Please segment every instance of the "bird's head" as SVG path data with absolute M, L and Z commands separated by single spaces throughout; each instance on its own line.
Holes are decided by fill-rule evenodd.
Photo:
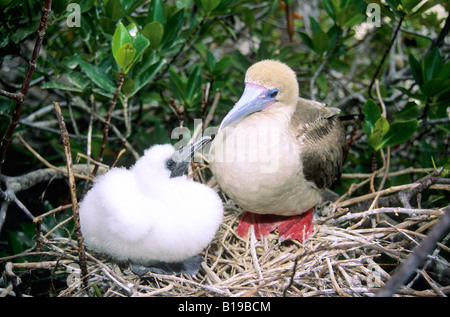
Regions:
M 147 179 L 151 179 L 152 180 L 171 177 L 170 178 L 182 176 L 186 170 L 191 160 L 198 151 L 206 144 L 211 141 L 211 137 L 207 136 L 204 136 L 193 143 L 178 150 L 174 150 L 173 146 L 169 144 L 159 145 L 155 145 L 145 151 L 144 156 L 137 161 L 133 168 L 134 173 Z
M 213 139 L 209 136 L 204 136 L 191 144 L 187 146 L 182 148 L 179 150 L 174 152 L 171 156 L 165 163 L 166 168 L 171 172 L 170 176 L 171 178 L 175 177 L 182 176 L 186 170 L 195 153 L 202 149 L 206 145 Z
M 297 80 L 294 71 L 285 64 L 274 60 L 264 60 L 253 65 L 247 70 L 245 78 L 245 89 L 240 99 L 233 108 L 222 121 L 220 128 L 223 128 L 239 119 L 249 115 L 255 112 L 262 111 L 270 107 L 271 108 L 283 106 L 291 106 L 295 108 L 297 102 L 299 91 Z

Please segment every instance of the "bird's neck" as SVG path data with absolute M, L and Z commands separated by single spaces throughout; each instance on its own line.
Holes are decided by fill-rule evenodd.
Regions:
M 281 126 L 289 126 L 289 124 L 294 114 L 296 109 L 295 104 L 293 105 L 289 105 L 282 103 L 278 103 L 274 105 L 272 106 L 274 107 L 270 107 L 265 110 L 265 114 L 269 115 L 279 121 Z

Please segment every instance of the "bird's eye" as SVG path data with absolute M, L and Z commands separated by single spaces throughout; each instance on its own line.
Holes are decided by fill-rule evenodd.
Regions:
M 273 89 L 275 90 L 269 91 L 268 96 L 271 98 L 276 98 L 278 94 L 279 91 L 277 89 Z
M 166 168 L 167 168 L 171 171 L 173 170 L 176 164 L 175 161 L 171 160 L 173 159 L 168 159 L 166 162 Z

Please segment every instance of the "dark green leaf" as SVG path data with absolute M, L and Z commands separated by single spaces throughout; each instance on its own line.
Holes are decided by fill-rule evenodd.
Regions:
M 208 15 L 210 13 L 220 4 L 221 0 L 201 0 L 202 6 L 204 10 L 205 10 Z
M 162 24 L 158 21 L 154 21 L 149 23 L 144 27 L 142 33 L 150 42 L 150 48 L 156 50 L 154 49 L 158 49 L 162 41 L 163 36 L 164 32 L 164 28 Z
M 163 45 L 163 49 L 169 48 L 173 46 L 175 39 L 177 39 L 179 34 L 180 34 L 183 26 L 184 20 L 184 9 L 181 9 L 169 18 L 165 27 L 164 31 L 163 40 L 162 39 Z
M 412 120 L 410 121 L 405 121 L 395 122 L 391 124 L 388 132 L 385 136 L 382 143 L 383 147 L 393 146 L 402 143 L 406 141 L 414 134 L 417 129 L 418 125 L 418 120 Z
M 413 119 L 418 117 L 422 110 L 421 106 L 414 102 L 408 102 L 402 110 L 394 114 L 394 117 L 398 119 L 408 120 Z
M 317 54 L 322 55 L 328 46 L 329 39 L 328 38 L 327 34 L 321 30 L 319 30 L 313 34 L 313 36 L 312 40 L 314 48 L 317 53 Z
M 192 72 L 189 77 L 187 85 L 187 99 L 190 106 L 192 103 L 194 98 L 198 93 L 201 89 L 201 82 L 202 80 L 201 69 L 200 65 L 197 65 Z
M 84 91 L 78 87 L 73 86 L 60 82 L 55 81 L 51 81 L 41 85 L 41 88 L 44 89 L 56 89 L 68 91 L 76 92 L 80 92 Z
M 311 50 L 315 50 L 312 40 L 306 33 L 302 32 L 298 32 L 298 33 L 302 39 L 305 45 L 309 47 Z
M 183 102 L 186 102 L 185 84 L 184 84 L 180 74 L 177 73 L 173 67 L 170 67 L 169 72 L 170 83 L 172 90 L 172 92 L 176 95 L 178 99 L 183 100 Z
M 147 22 L 152 22 L 156 21 L 160 23 L 164 26 L 165 26 L 166 22 L 166 14 L 164 5 L 161 0 L 152 0 L 150 3 L 147 18 Z
M 422 59 L 422 69 L 424 82 L 426 82 L 437 77 L 442 67 L 442 61 L 440 53 L 438 48 L 434 48 L 431 52 Z
M 408 59 L 409 57 L 409 62 L 412 74 L 414 78 L 414 79 L 419 86 L 422 85 L 423 81 L 422 72 L 422 68 L 420 64 L 410 52 Z
M 216 64 L 216 61 L 214 55 L 209 51 L 207 51 L 206 56 L 207 63 L 208 69 L 211 73 L 214 72 Z
M 364 121 L 370 124 L 368 125 L 374 127 L 376 121 L 381 117 L 381 113 L 379 108 L 374 101 L 369 99 L 365 104 L 363 108 L 362 112 L 365 116 L 365 117 Z M 366 132 L 369 132 L 365 130 L 366 134 L 367 135 L 371 135 Z
M 107 0 L 107 2 L 105 6 L 105 11 L 106 17 L 112 20 L 113 21 L 118 21 L 123 15 L 124 14 L 122 6 L 120 0 Z
M 110 93 L 114 93 L 115 91 L 115 87 L 111 80 L 111 79 L 108 75 L 101 71 L 96 67 L 80 59 L 79 63 L 81 68 L 91 81 L 100 88 Z
M 138 77 L 135 80 L 134 90 L 128 94 L 128 98 L 134 95 L 141 89 L 151 81 L 154 77 L 162 68 L 166 63 L 166 59 L 162 59 L 157 61 L 149 66 L 145 71 L 140 72 Z
M 406 12 L 408 13 L 412 12 L 412 10 L 423 0 L 402 0 L 402 5 Z

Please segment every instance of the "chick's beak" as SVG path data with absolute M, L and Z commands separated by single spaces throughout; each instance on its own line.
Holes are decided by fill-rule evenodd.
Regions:
M 219 130 L 227 126 L 237 120 L 246 116 L 250 114 L 261 110 L 272 104 L 275 101 L 271 98 L 267 98 L 266 94 L 268 90 L 266 88 L 256 85 L 250 83 L 246 83 L 244 92 L 239 100 L 223 120 L 221 124 Z
M 205 136 L 187 146 L 184 147 L 177 151 L 173 154 L 171 159 L 176 163 L 172 169 L 171 167 L 171 173 L 170 177 L 172 178 L 182 176 L 185 172 L 188 167 L 190 162 L 196 153 L 213 139 L 209 136 Z

